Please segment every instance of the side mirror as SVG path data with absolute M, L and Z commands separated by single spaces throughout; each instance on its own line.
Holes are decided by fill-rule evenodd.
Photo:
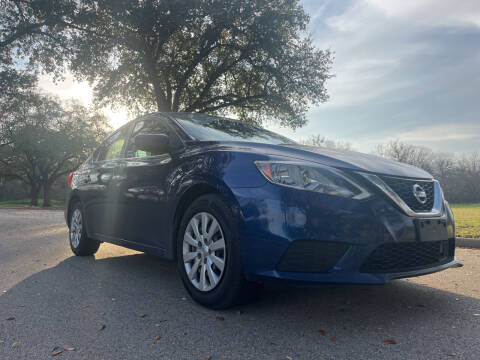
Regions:
M 152 153 L 153 154 L 160 154 L 168 152 L 169 146 L 169 139 L 168 135 L 164 134 L 140 134 L 134 137 L 134 142 L 136 149 Z

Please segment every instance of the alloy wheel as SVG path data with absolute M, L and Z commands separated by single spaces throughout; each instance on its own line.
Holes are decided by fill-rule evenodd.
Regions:
M 205 292 L 213 290 L 219 283 L 225 270 L 227 250 L 224 235 L 220 224 L 214 216 L 207 212 L 201 212 L 193 216 L 186 227 L 183 239 L 183 260 L 187 276 L 190 282 L 199 290 Z
M 78 247 L 81 239 L 82 233 L 82 215 L 79 209 L 75 209 L 75 210 L 72 215 L 70 227 L 70 240 L 71 244 L 74 248 Z

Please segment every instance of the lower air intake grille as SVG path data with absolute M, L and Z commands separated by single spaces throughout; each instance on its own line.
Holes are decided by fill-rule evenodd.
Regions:
M 423 242 L 389 243 L 381 245 L 374 250 L 360 268 L 360 272 L 369 273 L 374 273 L 378 272 L 391 273 L 401 272 L 425 268 L 445 263 L 453 259 L 455 246 L 455 239 L 450 240 Z
M 348 245 L 338 243 L 334 243 L 311 240 L 296 240 L 287 248 L 276 268 L 278 271 L 293 272 L 326 272 L 332 268 L 345 253 L 349 247 Z

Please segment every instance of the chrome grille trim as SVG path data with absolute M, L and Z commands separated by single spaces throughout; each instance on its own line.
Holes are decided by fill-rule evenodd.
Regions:
M 431 211 L 416 212 L 410 208 L 400 196 L 378 176 L 373 174 L 365 173 L 358 173 L 361 175 L 382 191 L 384 193 L 398 206 L 402 209 L 403 212 L 409 216 L 416 217 L 437 217 L 442 216 L 444 212 L 443 203 L 444 199 L 442 190 L 438 181 L 432 180 L 434 187 L 434 201 L 433 206 Z M 416 179 L 412 179 L 399 178 L 397 179 L 412 180 Z

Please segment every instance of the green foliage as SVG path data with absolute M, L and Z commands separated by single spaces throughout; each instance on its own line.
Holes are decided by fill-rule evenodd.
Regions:
M 33 69 L 40 63 L 43 71 L 61 75 L 68 59 L 65 55 L 70 51 L 70 42 L 74 33 L 84 24 L 91 21 L 92 17 L 86 7 L 82 5 L 82 1 L 70 0 L 5 0 L 1 2 L 0 13 L 0 29 L 0 65 L 16 65 L 22 68 L 27 67 Z
M 75 102 L 61 104 L 57 99 L 37 93 L 32 93 L 18 103 L 8 114 L 10 126 L 3 132 L 5 141 L 4 146 L 0 147 L 0 172 L 5 176 L 19 179 L 30 186 L 32 198 L 37 197 L 41 187 L 44 192 L 44 202 L 48 205 L 49 191 L 55 180 L 76 169 L 97 146 L 100 141 L 105 137 L 108 126 L 105 117 L 95 111 L 90 111 L 80 104 Z
M 9 136 L 14 124 L 14 120 L 11 115 L 14 109 L 18 108 L 22 101 L 23 101 L 29 96 L 36 86 L 36 77 L 33 75 L 24 73 L 7 67 L 2 67 L 0 64 L 0 148 L 8 143 L 10 138 Z
M 330 77 L 331 53 L 316 48 L 305 32 L 309 19 L 298 0 L 149 0 L 145 1 L 117 0 L 47 0 L 19 1 L 7 0 L 6 10 L 0 10 L 0 26 L 8 30 L 0 39 L 0 44 L 10 51 L 14 45 L 21 55 L 28 57 L 31 67 L 39 63 L 46 72 L 57 72 L 66 64 L 79 78 L 88 80 L 95 85 L 95 95 L 98 103 L 126 106 L 137 112 L 155 110 L 233 114 L 246 121 L 259 123 L 267 119 L 274 119 L 282 125 L 296 128 L 305 124 L 305 113 L 309 106 L 326 101 L 328 97 L 324 82 Z
M 24 199 L 20 200 L 16 200 L 0 201 L 0 207 L 24 207 L 29 206 L 31 202 L 30 199 Z M 59 208 L 64 206 L 64 202 L 56 200 L 51 200 L 51 206 L 57 207 Z M 43 206 L 43 200 L 39 198 L 38 206 Z

